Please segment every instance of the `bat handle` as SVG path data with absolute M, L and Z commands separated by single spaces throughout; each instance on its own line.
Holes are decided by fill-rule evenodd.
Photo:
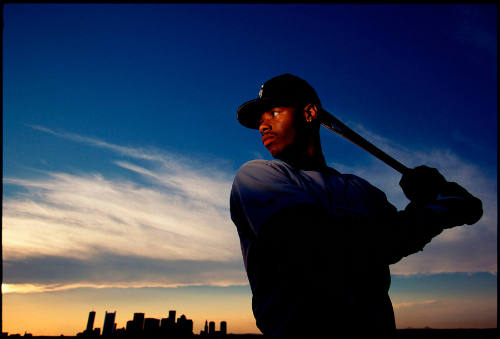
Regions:
M 328 129 L 342 136 L 360 147 L 376 157 L 402 174 L 406 173 L 410 169 L 377 147 L 347 126 L 328 112 L 322 109 L 320 120 L 321 124 Z
M 350 140 L 376 157 L 397 171 L 402 174 L 406 173 L 409 169 L 409 168 L 383 151 L 359 135 L 357 134 L 352 135 L 354 136 L 350 136 Z
M 378 155 L 374 154 L 374 155 L 397 171 L 402 174 L 406 173 L 409 169 L 409 168 L 397 160 L 393 158 L 384 152 L 380 150 L 380 155 Z

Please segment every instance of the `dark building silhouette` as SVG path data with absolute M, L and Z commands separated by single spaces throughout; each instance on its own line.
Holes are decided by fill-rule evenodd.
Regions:
M 208 335 L 208 322 L 207 320 L 205 321 L 204 330 L 202 330 L 200 331 L 200 335 Z
M 169 318 L 162 318 L 160 322 L 160 329 L 163 331 L 167 330 L 169 327 Z
M 178 318 L 176 327 L 178 336 L 188 336 L 193 335 L 193 321 L 189 319 L 188 320 L 184 314 Z
M 212 336 L 217 338 L 221 336 L 227 335 L 227 322 L 225 321 L 221 321 L 220 324 L 220 331 L 216 331 L 215 328 L 215 322 L 213 321 L 208 322 L 206 319 L 204 328 L 205 329 L 200 331 L 200 336 Z
M 135 339 L 144 338 L 161 338 L 168 339 L 185 338 L 193 336 L 193 320 L 189 319 L 183 314 L 176 320 L 175 317 L 176 311 L 169 311 L 169 317 L 160 319 L 152 318 L 145 318 L 144 313 L 134 313 L 133 319 L 126 322 L 126 327 L 117 329 L 116 318 L 116 311 L 112 313 L 106 310 L 102 334 L 103 337 L 117 336 L 115 337 L 124 336 Z M 100 328 L 92 329 L 95 321 L 95 311 L 89 312 L 89 318 L 86 329 L 76 335 L 79 337 L 100 336 Z M 213 327 L 212 334 L 218 334 L 222 332 L 215 332 L 215 323 L 211 322 L 210 326 Z M 208 335 L 209 331 L 207 322 L 206 320 L 204 334 Z
M 209 327 L 208 334 L 210 335 L 214 335 L 215 333 L 215 323 L 214 321 L 210 321 L 209 323 Z
M 174 310 L 170 310 L 169 313 L 169 318 L 168 316 L 169 322 L 168 321 L 169 327 L 173 328 L 175 325 L 176 311 Z
M 178 335 L 178 331 L 175 318 L 176 312 L 175 310 L 170 310 L 169 312 L 169 316 L 166 318 L 162 318 L 160 322 L 160 326 L 159 333 L 160 334 L 164 337 L 175 337 Z
M 116 329 L 115 327 L 115 331 L 113 335 L 116 336 L 123 336 L 127 333 L 126 332 L 125 328 Z
M 87 325 L 86 329 L 84 333 L 88 334 L 88 335 L 92 334 L 95 318 L 96 313 L 95 311 L 91 311 L 90 313 L 89 311 L 89 316 L 88 318 Z
M 128 322 L 127 320 L 126 327 L 126 332 L 128 333 L 132 333 L 134 328 L 134 324 L 133 320 L 129 320 Z
M 220 326 L 220 334 L 222 335 L 226 335 L 227 333 L 227 322 L 225 321 L 221 321 Z
M 182 315 L 177 320 L 177 324 L 179 327 L 183 327 L 185 324 L 186 320 L 186 316 L 184 314 Z
M 194 328 L 193 320 L 187 318 L 185 327 L 184 332 L 187 335 L 193 335 L 193 326 Z
M 142 333 L 142 332 L 144 328 L 144 324 L 145 314 L 143 313 L 134 313 L 132 322 L 133 324 L 131 329 L 131 333 L 137 334 Z
M 155 318 L 145 318 L 144 323 L 144 334 L 147 335 L 153 336 L 159 334 L 160 324 L 160 320 Z
M 110 311 L 109 314 L 106 310 L 105 316 L 102 334 L 104 336 L 111 336 L 116 328 L 115 319 L 116 315 L 116 311 L 112 313 Z

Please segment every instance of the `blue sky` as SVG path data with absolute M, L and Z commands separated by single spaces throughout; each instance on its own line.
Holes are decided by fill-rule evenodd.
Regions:
M 205 299 L 204 310 L 209 313 L 214 288 L 221 290 L 220 304 L 230 309 L 229 329 L 239 333 L 257 331 L 251 318 L 249 290 L 243 268 L 237 235 L 228 215 L 228 197 L 233 176 L 244 162 L 258 158 L 270 159 L 256 131 L 242 127 L 235 119 L 239 104 L 256 97 L 262 82 L 285 71 L 305 78 L 317 91 L 325 109 L 409 167 L 425 164 L 438 168 L 450 181 L 457 181 L 483 200 L 485 213 L 479 224 L 445 231 L 422 251 L 390 267 L 395 277 L 392 292 L 398 326 L 453 326 L 451 321 L 435 316 L 451 309 L 463 311 L 459 319 L 470 319 L 470 326 L 496 326 L 496 289 L 488 288 L 497 278 L 497 7 L 492 5 L 200 5 L 137 5 L 129 4 L 87 5 L 8 4 L 4 6 L 3 63 L 3 244 L 4 266 L 4 331 L 32 331 L 36 334 L 73 334 L 81 330 L 91 307 L 113 311 L 119 304 L 159 313 L 161 306 L 138 296 L 146 289 L 158 296 L 177 295 L 171 307 L 182 309 L 181 295 L 198 285 L 197 298 Z M 397 185 L 401 175 L 335 134 L 322 130 L 323 148 L 328 164 L 341 171 L 358 174 L 385 191 L 390 201 L 401 210 L 408 202 Z M 62 293 L 75 298 L 65 298 L 79 316 L 69 328 L 26 323 L 13 310 L 23 306 L 37 313 L 40 297 L 48 303 Z M 205 322 L 201 310 L 185 308 L 186 315 L 195 314 L 195 330 Z M 489 322 L 478 323 L 469 310 L 475 304 Z M 79 298 L 90 293 L 103 304 L 85 305 Z M 102 288 L 121 294 L 103 302 Z M 442 295 L 440 291 L 451 284 L 456 294 Z M 235 293 L 249 304 L 230 302 Z

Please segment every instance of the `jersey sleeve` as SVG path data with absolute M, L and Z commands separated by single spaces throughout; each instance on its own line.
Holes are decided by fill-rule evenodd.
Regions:
M 354 176 L 350 176 L 352 184 L 358 189 L 353 190 L 353 195 L 349 200 L 354 201 L 355 196 L 364 196 L 367 202 L 366 209 L 370 215 L 374 217 L 373 223 L 370 227 L 362 229 L 356 229 L 363 234 L 358 238 L 360 243 L 367 240 L 370 244 L 366 246 L 372 251 L 377 253 L 385 264 L 392 264 L 396 263 L 405 257 L 423 250 L 424 247 L 436 236 L 443 230 L 439 225 L 439 216 L 437 212 L 428 208 L 418 208 L 410 203 L 403 211 L 398 211 L 387 199 L 385 193 L 370 184 L 365 180 Z
M 381 251 L 384 255 L 386 264 L 394 264 L 405 257 L 423 250 L 423 249 L 433 238 L 441 233 L 442 229 L 439 224 L 437 212 L 427 208 L 416 208 L 410 203 L 404 210 L 399 211 L 385 199 L 385 194 L 379 190 L 378 195 L 384 195 L 384 199 L 379 199 L 377 218 L 378 229 L 381 231 L 373 238 L 378 240 L 381 247 Z
M 284 167 L 280 167 L 278 163 L 262 160 L 254 160 L 243 165 L 238 172 L 234 180 L 232 188 L 230 201 L 231 215 L 233 222 L 237 225 L 247 224 L 256 236 L 263 224 L 271 217 L 276 214 L 281 210 L 296 205 L 316 203 L 315 199 L 294 182 Z

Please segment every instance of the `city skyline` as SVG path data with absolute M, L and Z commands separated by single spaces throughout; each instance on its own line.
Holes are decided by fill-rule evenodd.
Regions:
M 168 317 L 156 318 L 146 317 L 146 313 L 138 312 L 134 312 L 131 320 L 126 321 L 126 326 L 119 328 L 115 322 L 117 311 L 111 312 L 105 311 L 102 327 L 97 327 L 95 320 L 96 320 L 97 311 L 89 311 L 87 322 L 84 330 L 71 336 L 88 338 L 89 337 L 134 336 L 151 337 L 180 338 L 197 335 L 202 336 L 217 337 L 231 335 L 227 330 L 228 326 L 226 320 L 221 320 L 219 324 L 219 330 L 217 331 L 215 321 L 206 319 L 202 330 L 199 331 L 199 334 L 194 331 L 193 321 L 189 319 L 183 313 L 176 321 L 176 310 L 168 310 Z M 431 327 L 426 326 L 421 328 L 416 328 L 410 327 L 397 330 L 400 336 L 404 335 L 404 330 L 420 330 L 429 331 Z M 462 328 L 464 336 L 468 332 L 482 334 L 488 337 L 495 332 L 471 332 L 472 329 Z M 2 336 L 18 336 L 21 334 L 3 332 Z M 24 337 L 30 337 L 34 335 L 25 330 Z M 496 328 L 484 328 L 488 330 L 497 329 Z M 314 326 L 314 322 L 311 322 L 311 326 Z
M 118 328 L 115 321 L 116 311 L 112 312 L 105 311 L 105 317 L 103 323 L 101 335 L 101 328 L 94 326 L 96 311 L 90 311 L 87 323 L 85 330 L 76 334 L 76 336 L 90 337 L 103 336 L 121 336 L 125 335 L 132 336 L 151 336 L 174 337 L 182 337 L 194 335 L 193 328 L 193 321 L 189 319 L 183 314 L 176 319 L 176 310 L 168 310 L 168 316 L 160 319 L 157 318 L 145 317 L 145 313 L 139 312 L 134 312 L 133 319 L 126 321 L 126 327 Z M 227 323 L 222 320 L 219 335 L 223 335 L 227 334 Z M 206 334 L 215 335 L 215 328 L 211 321 L 210 332 L 206 331 Z M 205 324 L 205 329 L 208 327 Z
M 428 328 L 441 329 L 464 328 L 496 328 L 495 310 L 488 307 L 488 300 L 497 287 L 496 277 L 486 274 L 481 277 L 476 274 L 464 284 L 461 280 L 450 276 L 441 278 L 420 276 L 418 281 L 408 281 L 408 277 L 393 276 L 391 296 L 396 315 L 403 314 L 411 319 L 403 323 L 398 319 L 397 330 L 408 329 L 423 329 Z M 442 301 L 434 299 L 427 299 L 417 302 L 399 302 L 399 298 L 404 298 L 408 291 L 411 290 L 418 295 L 425 296 L 431 291 L 438 291 L 441 300 L 449 300 L 459 293 L 470 293 L 475 286 L 480 286 L 482 294 L 476 296 L 482 298 L 482 303 L 474 310 L 476 317 L 471 319 L 474 323 L 470 321 L 465 322 L 459 309 L 454 311 L 444 308 L 446 306 Z M 193 324 L 193 332 L 197 334 L 204 329 L 204 322 L 210 319 L 216 319 L 217 323 L 225 321 L 213 306 L 217 303 L 218 297 L 236 297 L 235 303 L 251 300 L 251 295 L 245 300 L 241 298 L 240 293 L 229 293 L 220 291 L 220 286 L 218 291 L 212 290 L 214 297 L 208 306 L 203 308 L 205 314 L 195 313 Z M 37 335 L 57 336 L 61 334 L 68 336 L 76 335 L 84 326 L 82 319 L 89 317 L 88 310 L 84 317 L 71 317 L 65 320 L 74 322 L 74 331 L 55 331 L 38 333 L 27 327 L 22 327 L 17 331 L 12 331 L 8 334 L 28 332 Z M 126 328 L 130 315 L 143 314 L 132 310 L 137 306 L 121 304 L 120 309 L 128 309 L 127 313 L 114 311 L 116 319 L 116 328 Z M 445 326 L 435 322 L 426 321 L 426 313 L 429 307 L 435 308 L 439 312 L 449 312 L 448 319 Z M 252 331 L 253 318 L 249 316 L 244 320 L 248 321 L 246 327 L 236 329 L 232 334 L 242 334 L 261 333 L 257 330 Z M 163 300 L 159 300 L 157 306 L 159 310 L 155 312 L 147 312 L 153 318 L 161 320 L 166 313 Z M 195 302 L 191 304 L 184 301 L 180 304 L 189 305 L 196 309 L 196 298 L 206 293 L 196 293 L 195 295 L 183 294 Z M 84 299 L 66 300 L 70 305 L 76 303 L 85 303 L 88 296 L 95 293 L 89 291 L 83 295 Z M 445 279 L 447 284 L 440 284 L 440 279 Z M 484 318 L 485 311 L 489 313 L 490 318 Z M 156 297 L 157 293 L 149 293 L 150 297 Z M 105 295 L 111 289 L 102 289 Z M 50 308 L 57 308 L 60 304 L 55 304 Z M 138 305 L 149 304 L 146 300 Z M 40 303 L 36 298 L 31 298 L 36 303 Z M 185 308 L 182 313 L 190 314 Z M 232 314 L 222 313 L 229 318 Z M 58 299 L 65 298 L 63 293 Z M 207 317 L 207 314 L 216 315 Z M 224 302 L 220 303 L 225 307 Z M 248 304 L 247 309 L 252 305 Z M 79 311 L 81 316 L 83 311 Z M 169 318 L 172 311 L 170 309 Z
M 206 317 L 218 323 L 226 319 L 232 333 L 259 333 L 252 312 L 251 293 L 242 260 L 238 236 L 229 214 L 229 194 L 235 173 L 247 160 L 271 159 L 257 131 L 242 127 L 235 118 L 238 106 L 256 97 L 263 82 L 278 74 L 291 73 L 307 80 L 316 90 L 324 108 L 368 140 L 410 168 L 424 164 L 438 169 L 449 181 L 456 181 L 483 201 L 484 216 L 477 224 L 444 231 L 420 252 L 391 265 L 392 281 L 390 292 L 398 328 L 424 328 L 493 327 L 497 325 L 497 121 L 497 5 L 352 4 L 14 4 L 3 4 L 3 202 L 2 206 L 3 274 L 3 332 L 51 335 L 78 333 L 89 310 L 118 310 L 115 321 L 121 326 L 138 309 L 159 320 L 168 308 L 191 316 L 196 333 L 203 330 Z M 409 203 L 398 184 L 401 175 L 353 144 L 322 128 L 321 137 L 326 163 L 340 172 L 361 176 L 385 192 L 389 201 L 400 210 Z
M 85 328 L 83 331 L 69 335 L 78 337 L 121 336 L 125 335 L 130 336 L 157 336 L 170 337 L 174 338 L 195 335 L 193 323 L 193 319 L 188 319 L 185 314 L 180 315 L 176 320 L 176 310 L 168 310 L 168 317 L 156 318 L 150 317 L 146 317 L 146 313 L 138 312 L 134 312 L 131 320 L 126 321 L 126 326 L 119 327 L 117 323 L 115 322 L 117 311 L 111 312 L 105 311 L 101 327 L 97 327 L 96 318 L 97 312 L 93 310 L 89 312 Z M 227 321 L 221 320 L 219 324 L 219 329 L 217 332 L 215 321 L 206 319 L 203 328 L 198 334 L 201 336 L 223 336 L 229 334 L 227 331 L 228 327 Z M 6 334 L 10 336 L 19 334 L 2 332 L 3 335 Z M 27 329 L 24 333 L 32 335 Z

